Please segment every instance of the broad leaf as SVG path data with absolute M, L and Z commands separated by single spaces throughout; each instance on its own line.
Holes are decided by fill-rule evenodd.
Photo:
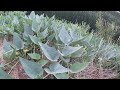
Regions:
M 82 48 L 80 49 L 71 55 L 71 57 L 80 57 L 86 52 L 85 48 Z
M 93 33 L 92 33 L 88 35 L 84 38 L 84 40 L 83 41 L 87 43 L 89 43 L 91 40 L 93 36 Z
M 71 55 L 71 54 L 76 52 L 77 51 L 83 47 L 81 46 L 77 47 L 67 46 L 63 49 L 62 53 L 64 56 Z
M 65 73 L 61 73 L 59 74 L 54 74 L 54 76 L 58 79 L 69 79 L 69 75 Z
M 4 39 L 3 44 L 3 52 L 7 52 L 13 50 L 10 45 L 9 42 L 6 41 L 6 39 Z
M 27 35 L 23 33 L 23 39 L 25 40 L 24 44 L 27 45 L 31 44 L 31 40 L 29 36 L 30 35 Z
M 48 35 L 48 28 L 45 29 L 45 30 L 38 35 L 41 39 L 45 39 Z
M 19 34 L 15 33 L 13 35 L 13 45 L 16 49 L 17 50 L 25 48 L 24 47 L 24 43 L 19 36 Z
M 70 68 L 72 73 L 77 73 L 85 69 L 89 64 L 88 62 L 81 63 L 77 62 L 73 64 Z
M 33 20 L 34 18 L 35 20 L 35 13 L 36 12 L 32 11 L 29 16 L 29 18 Z
M 40 26 L 38 22 L 35 20 L 33 20 L 32 23 L 32 30 L 37 33 L 38 33 L 39 29 L 40 31 Z
M 83 43 L 83 41 L 85 37 L 83 37 L 77 40 L 74 40 L 69 44 L 73 46 L 78 45 L 82 45 Z
M 36 17 L 36 21 L 39 22 L 40 22 L 40 17 L 37 13 Z
M 13 50 L 3 53 L 3 58 L 6 60 L 10 60 L 10 58 L 13 52 Z
M 73 40 L 73 41 L 77 41 L 83 38 L 82 36 L 78 36 L 77 34 L 78 33 L 72 30 L 70 30 L 70 34 Z
M 29 35 L 29 36 L 31 40 L 34 44 L 39 45 L 39 42 L 41 42 L 39 38 L 31 35 Z
M 49 60 L 53 61 L 57 61 L 58 60 L 60 55 L 57 50 L 53 47 L 49 47 L 49 46 L 45 44 L 39 43 L 40 46 L 44 54 Z
M 15 59 L 16 57 L 16 49 L 12 49 L 14 50 L 11 50 L 7 52 L 3 53 L 3 58 L 6 60 L 11 61 Z
M 20 57 L 19 59 L 26 73 L 29 77 L 33 79 L 38 77 L 39 76 L 43 75 L 43 71 L 42 66 L 41 67 L 38 63 L 30 61 L 26 59 Z
M 14 79 L 11 77 L 5 72 L 0 68 L 0 79 Z
M 14 60 L 16 57 L 16 49 L 14 49 L 10 57 L 10 60 Z
M 15 16 L 12 22 L 14 24 L 19 24 L 19 21 L 17 16 Z
M 34 53 L 28 53 L 29 56 L 33 59 L 40 59 L 40 54 Z
M 31 35 L 33 35 L 33 32 L 31 28 L 28 24 L 25 24 L 24 27 L 24 33 L 26 36 Z
M 42 66 L 46 65 L 48 62 L 48 60 L 41 60 L 37 63 L 40 64 Z
M 51 34 L 47 39 L 50 41 L 51 41 L 55 38 L 55 34 Z
M 72 40 L 69 34 L 66 30 L 64 26 L 63 25 L 61 31 L 60 29 L 59 37 L 60 39 L 63 43 L 68 45 L 71 41 Z
M 63 61 L 67 63 L 70 62 L 70 58 L 63 58 Z
M 49 68 L 45 68 L 44 70 L 49 74 L 52 74 L 63 73 L 71 71 L 69 69 L 64 67 L 58 63 L 54 63 L 50 65 Z

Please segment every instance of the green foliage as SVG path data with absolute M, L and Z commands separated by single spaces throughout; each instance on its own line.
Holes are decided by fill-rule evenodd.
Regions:
M 97 34 L 98 36 L 104 38 L 107 42 L 112 43 L 117 43 L 117 41 L 120 35 L 119 32 L 119 27 L 115 22 L 111 22 L 111 23 L 107 21 L 103 18 L 104 17 L 100 15 L 96 22 Z
M 83 22 L 83 21 L 87 23 L 88 25 L 89 23 L 92 31 L 92 29 L 95 30 L 96 28 L 96 24 L 95 26 L 96 21 L 99 17 L 100 13 L 102 15 L 104 20 L 108 21 L 110 23 L 115 22 L 115 24 L 120 25 L 120 22 L 119 17 L 120 17 L 119 13 L 118 13 L 115 11 L 35 11 L 37 12 L 35 13 L 40 15 L 44 13 L 46 15 L 50 17 L 53 17 L 51 16 L 55 15 L 57 19 L 64 19 L 73 23 L 79 23 L 79 24 Z M 26 12 L 29 13 L 30 13 L 30 11 Z
M 50 65 L 49 68 L 45 68 L 45 71 L 49 74 L 55 74 L 68 72 L 71 71 L 69 69 L 64 67 L 58 63 L 54 63 Z
M 81 63 L 77 62 L 73 64 L 70 68 L 72 72 L 72 73 L 76 73 L 81 71 L 85 69 L 88 65 L 90 63 L 86 62 L 88 63 L 84 62 L 86 63 Z
M 70 78 L 70 75 L 80 72 L 86 68 L 89 64 L 91 62 L 95 59 L 99 60 L 111 60 L 117 57 L 117 58 L 120 57 L 119 53 L 120 49 L 116 44 L 116 46 L 111 44 L 106 43 L 104 40 L 98 37 L 92 33 L 89 34 L 87 31 L 90 29 L 89 26 L 84 23 L 80 25 L 76 24 L 68 23 L 64 21 L 57 20 L 54 16 L 50 18 L 48 17 L 44 17 L 44 15 L 39 16 L 34 14 L 36 13 L 32 12 L 31 13 L 31 14 L 27 16 L 21 15 L 20 16 L 14 15 L 18 17 L 18 21 L 15 20 L 15 22 L 19 22 L 17 26 L 15 23 L 11 23 L 9 26 L 5 25 L 6 23 L 4 22 L 3 26 L 7 28 L 9 27 L 14 29 L 11 34 L 12 36 L 12 44 L 8 43 L 5 39 L 3 45 L 5 53 L 10 51 L 10 53 L 8 53 L 8 59 L 12 59 L 9 57 L 13 56 L 17 56 L 13 58 L 16 59 L 19 57 L 20 63 L 22 64 L 23 68 L 28 76 L 32 79 L 41 78 L 48 78 L 44 75 L 49 75 L 49 74 L 58 79 L 66 79 Z M 11 14 L 12 19 L 6 17 L 10 16 L 11 15 L 7 15 L 7 16 L 1 18 L 7 18 L 8 22 L 13 22 L 14 18 Z M 0 31 L 7 34 L 10 34 L 9 32 L 2 30 Z M 19 53 L 18 57 L 15 52 Z
M 29 56 L 33 59 L 40 59 L 40 54 L 34 53 L 28 53 Z
M 39 43 L 42 50 L 44 54 L 47 58 L 48 59 L 52 61 L 58 61 L 60 55 L 57 50 L 53 47 L 49 47 L 49 46 L 45 44 Z
M 20 57 L 19 59 L 25 71 L 30 78 L 34 79 L 38 77 L 39 76 L 43 75 L 43 70 L 41 65 L 35 62 L 30 61 Z
M 24 47 L 24 43 L 20 37 L 19 34 L 15 33 L 13 35 L 13 45 L 17 50 L 25 48 Z

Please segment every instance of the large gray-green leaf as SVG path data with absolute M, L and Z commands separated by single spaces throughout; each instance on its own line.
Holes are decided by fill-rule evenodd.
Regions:
M 70 62 L 70 58 L 69 57 L 67 58 L 63 58 L 63 61 L 67 63 Z
M 36 12 L 32 11 L 29 16 L 30 19 L 34 20 L 35 18 L 35 13 Z
M 10 46 L 9 42 L 6 41 L 6 39 L 4 39 L 3 44 L 3 52 L 7 52 L 12 50 L 11 46 Z
M 10 50 L 10 51 L 3 53 L 3 58 L 6 60 L 10 60 L 11 55 L 12 57 L 13 50 Z
M 81 38 L 78 40 L 74 40 L 69 44 L 73 46 L 78 45 L 82 45 L 84 43 L 82 43 L 84 38 L 85 37 Z
M 53 26 L 53 29 L 55 33 L 55 38 L 58 42 L 59 39 L 59 35 L 58 37 L 60 31 L 58 29 L 56 26 Z
M 80 57 L 86 52 L 85 48 L 82 48 L 80 49 L 71 55 L 71 57 Z
M 19 24 L 19 21 L 17 16 L 15 16 L 12 22 L 14 24 Z
M 29 36 L 31 40 L 34 44 L 39 45 L 39 42 L 41 42 L 39 38 L 31 35 L 29 35 Z
M 63 73 L 71 71 L 69 69 L 64 67 L 58 63 L 54 63 L 50 65 L 49 68 L 45 68 L 44 70 L 49 74 L 52 74 Z
M 65 47 L 62 52 L 62 53 L 64 56 L 71 55 L 73 53 L 74 53 L 83 47 L 83 46 L 74 47 L 70 46 L 65 46 Z
M 16 49 L 13 49 L 13 51 L 9 59 L 12 61 L 13 60 L 16 58 Z
M 37 63 L 40 64 L 42 66 L 46 65 L 48 62 L 48 60 L 41 60 Z
M 54 40 L 55 36 L 55 34 L 51 34 L 47 39 L 50 41 Z
M 3 58 L 8 61 L 11 61 L 15 59 L 16 57 L 16 49 L 14 49 L 3 53 Z
M 83 41 L 87 43 L 89 43 L 91 40 L 93 36 L 93 33 L 92 33 L 88 35 L 84 38 L 84 40 Z
M 63 25 L 61 31 L 60 29 L 59 37 L 60 39 L 63 43 L 68 45 L 71 41 L 72 40 L 69 34 Z
M 25 24 L 24 27 L 24 33 L 26 36 L 31 35 L 33 35 L 33 32 L 31 28 L 28 24 Z
M 36 53 L 28 53 L 29 56 L 33 59 L 40 59 L 40 54 Z
M 43 70 L 41 65 L 35 62 L 30 61 L 26 59 L 20 57 L 19 59 L 26 73 L 29 77 L 33 79 L 38 77 L 39 76 L 43 75 Z
M 83 38 L 83 37 L 76 34 L 78 33 L 72 30 L 70 30 L 70 34 L 73 40 L 73 41 L 77 41 Z
M 24 47 L 24 43 L 19 36 L 19 34 L 15 33 L 13 35 L 13 45 L 16 49 L 17 50 L 25 48 Z
M 69 79 L 69 75 L 65 73 L 61 73 L 59 74 L 54 74 L 54 76 L 58 79 Z
M 38 22 L 35 20 L 33 20 L 32 23 L 32 30 L 37 33 L 38 33 L 39 29 L 40 31 L 40 26 Z
M 81 63 L 77 62 L 73 64 L 70 68 L 72 73 L 77 73 L 85 69 L 89 64 L 88 62 Z
M 10 76 L 0 68 L 0 79 L 14 79 Z
M 36 17 L 36 21 L 39 22 L 40 22 L 40 17 L 37 13 Z
M 39 36 L 41 39 L 45 39 L 48 35 L 48 29 L 47 27 L 44 31 L 39 34 Z
M 25 35 L 23 32 L 23 39 L 25 40 L 24 44 L 28 46 L 29 45 L 31 44 L 31 40 L 29 36 L 30 35 Z
M 57 50 L 53 47 L 49 47 L 47 44 L 39 43 L 40 46 L 44 54 L 49 60 L 54 61 L 58 61 L 60 55 Z

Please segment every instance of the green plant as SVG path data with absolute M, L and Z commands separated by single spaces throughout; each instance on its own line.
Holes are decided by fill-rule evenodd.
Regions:
M 16 60 L 22 64 L 23 68 L 28 76 L 32 79 L 44 79 L 51 75 L 55 78 L 60 79 L 66 79 L 71 78 L 71 74 L 77 73 L 85 69 L 89 64 L 91 62 L 95 60 L 101 61 L 106 60 L 110 60 L 112 59 L 120 56 L 119 52 L 120 48 L 111 44 L 106 43 L 103 39 L 99 38 L 95 35 L 92 33 L 88 33 L 89 26 L 83 23 L 82 25 L 67 23 L 64 21 L 57 20 L 54 16 L 50 18 L 48 17 L 44 17 L 44 15 L 39 16 L 34 14 L 36 13 L 32 12 L 31 13 L 31 14 L 27 16 L 22 15 L 18 16 L 22 18 L 19 18 L 16 20 L 14 17 L 11 21 L 10 19 L 7 21 L 13 22 L 13 21 L 17 22 L 21 21 L 21 25 L 20 23 L 15 23 L 12 25 L 10 24 L 11 28 L 16 28 L 15 24 L 17 24 L 17 26 L 21 26 L 16 30 L 12 31 L 13 30 L 6 31 L 2 29 L 2 31 L 6 34 L 11 34 L 12 38 L 12 43 L 10 43 L 5 39 L 4 38 L 3 45 L 3 56 L 8 63 L 13 61 Z M 6 65 L 2 65 L 1 68 L 5 68 Z M 0 73 L 4 74 L 3 70 Z M 5 77 L 0 77 L 1 78 L 7 78 Z M 3 24 L 2 28 L 4 26 L 4 22 Z M 4 27 L 8 27 L 7 25 Z M 7 16 L 3 17 L 6 18 Z
M 95 33 L 99 34 L 97 35 L 105 39 L 107 42 L 112 43 L 116 43 L 116 42 L 119 37 L 118 38 L 119 33 L 118 35 L 119 30 L 118 32 L 119 28 L 120 27 L 116 25 L 115 22 L 113 22 L 111 23 L 105 20 L 102 15 L 100 15 L 96 22 L 97 32 Z
M 103 19 L 110 23 L 115 22 L 115 24 L 119 26 L 120 24 L 120 22 L 119 17 L 120 17 L 119 13 L 118 13 L 115 11 L 35 11 L 35 13 L 40 15 L 44 13 L 46 15 L 50 17 L 53 17 L 51 16 L 55 15 L 57 19 L 63 19 L 69 21 L 73 23 L 82 23 L 82 21 L 83 21 L 90 25 L 91 29 L 96 30 L 96 26 L 95 25 L 96 21 L 99 17 L 99 15 L 100 13 L 103 17 Z M 27 14 L 31 13 L 31 11 L 27 11 Z

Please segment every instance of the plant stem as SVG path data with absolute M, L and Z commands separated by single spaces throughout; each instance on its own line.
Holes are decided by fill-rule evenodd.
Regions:
M 47 75 L 42 78 L 44 79 L 50 75 L 51 74 L 47 74 Z

